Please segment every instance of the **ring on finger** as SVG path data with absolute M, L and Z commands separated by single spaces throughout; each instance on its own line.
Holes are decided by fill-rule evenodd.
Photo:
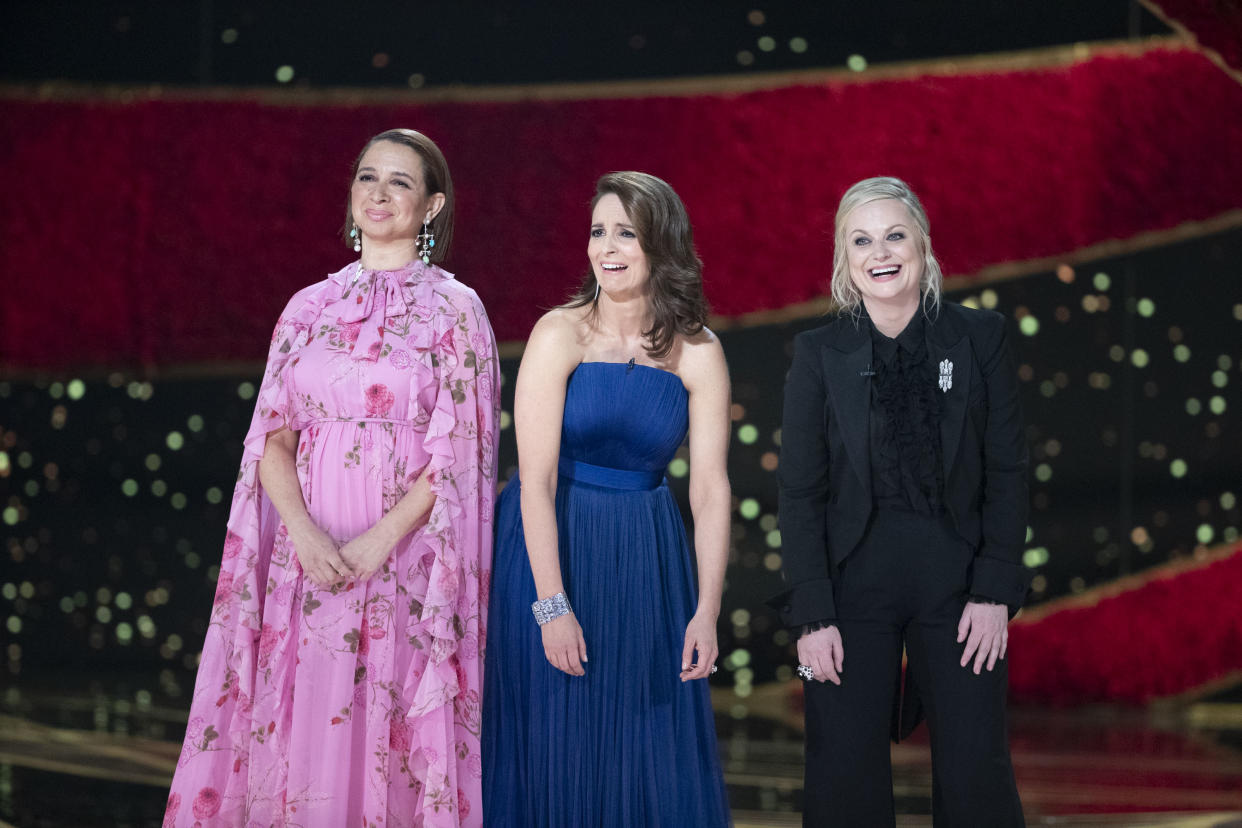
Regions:
M 815 676 L 814 671 L 809 665 L 799 664 L 796 671 L 798 676 L 805 681 L 809 681 L 814 680 Z

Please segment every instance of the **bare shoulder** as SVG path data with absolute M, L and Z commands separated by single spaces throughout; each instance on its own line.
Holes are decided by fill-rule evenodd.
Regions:
M 550 344 L 561 347 L 571 346 L 580 350 L 581 331 L 582 323 L 578 309 L 556 308 L 544 314 L 536 323 L 531 332 L 527 346 Z
M 543 315 L 537 322 L 532 330 L 523 355 L 523 365 L 532 364 L 542 369 L 566 374 L 581 361 L 583 350 L 580 315 L 576 309 L 556 308 Z
M 717 335 L 705 326 L 701 331 L 693 336 L 679 337 L 678 350 L 678 372 L 688 390 L 692 392 L 697 389 L 721 385 L 728 386 L 728 370 L 722 346 Z

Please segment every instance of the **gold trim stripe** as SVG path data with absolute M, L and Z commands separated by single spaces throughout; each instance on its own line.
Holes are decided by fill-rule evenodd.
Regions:
M 1139 0 L 1140 4 L 1152 14 L 1172 29 L 1184 41 L 1203 54 L 1223 71 L 1237 82 L 1242 84 L 1242 71 L 1230 65 L 1220 52 L 1201 43 L 1196 35 L 1177 19 L 1167 14 L 1156 0 Z
M 1138 253 L 1235 229 L 1242 228 L 1242 209 L 1234 209 L 1208 219 L 1183 223 L 1171 228 L 1145 232 L 1126 239 L 1107 240 L 1059 255 L 990 265 L 972 274 L 955 274 L 945 278 L 945 292 L 965 291 L 1053 270 L 1060 264 L 1079 264 Z M 44 369 L 0 363 L 0 376 L 9 381 L 49 380 L 55 378 L 103 379 L 114 373 L 123 373 L 126 382 L 134 378 L 150 380 L 188 380 L 261 376 L 266 363 L 259 360 L 214 360 L 163 365 L 82 366 L 62 369 Z M 715 331 L 739 330 L 765 325 L 780 324 L 827 314 L 831 309 L 830 298 L 823 296 L 804 302 L 732 316 L 712 315 L 708 325 Z M 518 359 L 524 351 L 525 341 L 508 339 L 497 344 L 501 359 Z
M 1178 559 L 1094 587 L 1076 595 L 1061 597 L 1022 611 L 1013 621 L 1011 625 L 1028 626 L 1062 611 L 1092 607 L 1104 601 L 1139 589 L 1154 581 L 1171 579 L 1185 573 L 1199 570 L 1225 559 L 1242 554 L 1242 543 L 1234 542 L 1229 544 L 1222 544 L 1190 557 Z
M 1054 270 L 1061 264 L 1075 265 L 1133 254 L 1165 246 L 1208 236 L 1242 227 L 1242 209 L 1234 209 L 1205 220 L 1189 221 L 1170 228 L 1143 232 L 1126 239 L 1110 239 L 1061 254 L 1034 259 L 1006 262 L 989 265 L 973 273 L 945 276 L 944 287 L 946 293 L 973 290 L 985 285 L 998 283 Z M 832 306 L 827 296 L 777 309 L 757 311 L 730 317 L 714 316 L 710 324 L 714 330 L 726 330 L 781 323 L 827 314 Z
M 1224 691 L 1229 690 L 1236 686 L 1242 685 L 1242 669 L 1238 669 L 1217 678 L 1176 694 L 1162 697 L 1153 701 L 1152 706 L 1162 709 L 1177 709 Z M 1200 705 L 1193 705 L 1191 709 L 1192 716 L 1195 707 L 1207 706 L 1207 702 Z
M 310 106 L 376 104 L 503 103 L 530 101 L 561 101 L 742 94 L 794 86 L 868 82 L 1061 68 L 1102 56 L 1138 57 L 1153 51 L 1195 51 L 1184 36 L 1159 35 L 1140 40 L 1119 40 L 1056 46 L 1021 51 L 891 63 L 870 67 L 862 72 L 836 68 L 625 81 L 466 86 L 454 85 L 418 90 L 344 88 L 234 87 L 218 86 L 203 88 L 159 85 L 94 84 L 70 82 L 18 83 L 0 84 L 0 100 L 67 101 L 107 101 L 123 104 L 149 100 L 188 101 L 249 101 L 275 106 Z
M 0 764 L 8 764 L 48 772 L 110 781 L 144 785 L 156 787 L 166 787 L 172 782 L 172 770 L 165 774 L 132 772 L 115 769 L 105 763 L 99 764 L 89 761 L 65 761 L 32 756 L 4 751 L 0 751 Z

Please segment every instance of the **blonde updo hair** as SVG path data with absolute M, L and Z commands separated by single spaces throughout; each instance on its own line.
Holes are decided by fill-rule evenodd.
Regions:
M 862 295 L 851 279 L 847 254 L 845 221 L 855 209 L 871 202 L 888 199 L 897 200 L 905 206 L 917 229 L 915 241 L 923 255 L 923 271 L 920 283 L 924 313 L 930 308 L 938 313 L 943 279 L 941 268 L 932 251 L 929 220 L 920 200 L 905 182 L 894 177 L 873 177 L 858 182 L 849 188 L 841 199 L 835 220 L 835 241 L 831 287 L 831 297 L 841 312 L 856 316 L 860 314 L 862 306 Z

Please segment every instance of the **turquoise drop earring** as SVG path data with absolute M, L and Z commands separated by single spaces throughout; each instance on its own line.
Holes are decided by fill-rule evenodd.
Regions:
M 429 219 L 425 219 L 423 231 L 417 238 L 418 244 L 418 254 L 421 258 L 424 264 L 429 264 L 431 252 L 435 245 L 435 233 L 429 229 Z

